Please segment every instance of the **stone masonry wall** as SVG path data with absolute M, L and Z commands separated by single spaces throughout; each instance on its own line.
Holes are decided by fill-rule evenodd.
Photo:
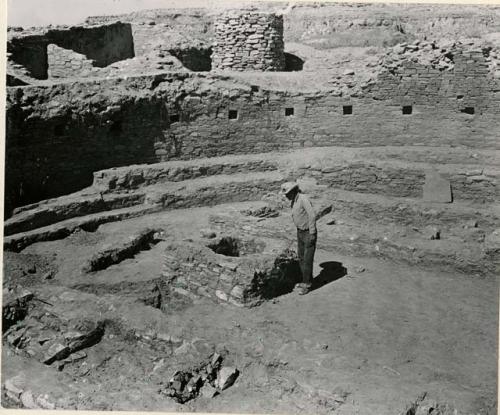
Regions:
M 263 301 L 292 291 L 295 284 L 300 281 L 300 273 L 296 256 L 291 252 L 284 250 L 278 255 L 259 251 L 260 245 L 252 240 L 246 241 L 239 240 L 239 243 L 250 244 L 254 251 L 242 256 L 226 256 L 212 252 L 208 247 L 198 243 L 169 244 L 164 257 L 163 277 L 171 281 L 173 291 L 192 298 L 205 297 L 220 303 L 227 303 L 242 307 L 251 307 L 259 304 Z M 218 243 L 221 238 L 217 240 L 210 240 L 206 242 Z
M 62 48 L 54 44 L 49 44 L 47 48 L 48 64 L 48 78 L 84 77 L 90 75 L 94 68 L 94 61 L 86 58 L 86 56 L 78 53 L 71 50 Z
M 116 166 L 236 154 L 261 153 L 278 150 L 318 146 L 366 147 L 371 146 L 433 146 L 484 149 L 499 149 L 500 89 L 499 80 L 485 70 L 484 59 L 479 53 L 473 51 L 457 54 L 453 71 L 443 71 L 408 62 L 395 73 L 385 72 L 373 83 L 366 88 L 363 96 L 346 97 L 336 90 L 306 93 L 265 90 L 236 82 L 218 75 L 172 74 L 111 79 L 43 87 L 12 87 L 7 90 L 6 180 L 6 205 L 16 206 L 72 192 L 90 185 L 94 171 Z M 467 183 L 474 179 L 464 176 L 455 180 Z M 411 108 L 410 115 L 403 112 L 404 106 Z
M 6 206 L 16 206 L 64 194 L 86 186 L 92 182 L 93 172 L 108 167 L 133 164 L 139 162 L 155 161 L 154 142 L 162 136 L 162 129 L 166 128 L 162 101 L 144 91 L 150 91 L 152 78 L 142 78 L 131 81 L 139 93 L 133 94 L 121 87 L 120 82 L 115 79 L 107 82 L 102 80 L 43 87 L 9 88 L 7 116 L 6 185 Z
M 61 64 L 68 58 L 70 51 L 80 55 L 77 59 L 75 54 L 70 60 L 79 63 L 74 67 L 88 66 L 88 61 L 83 65 L 82 60 L 93 61 L 93 66 L 104 67 L 114 62 L 134 57 L 134 43 L 130 24 L 117 22 L 101 26 L 90 26 L 66 27 L 35 32 L 25 32 L 10 34 L 7 45 L 8 59 L 25 67 L 32 76 L 37 79 L 48 79 L 49 60 L 58 67 L 56 71 L 59 75 L 66 74 L 67 70 L 61 71 L 61 67 L 70 65 Z M 60 48 L 52 47 L 48 50 L 49 43 L 55 45 Z
M 387 196 L 422 198 L 426 173 L 429 169 L 428 165 L 416 164 L 401 165 L 382 164 L 378 165 L 373 162 L 354 161 L 350 163 L 339 163 L 321 168 L 310 166 L 306 168 L 300 168 L 290 173 L 295 178 L 304 176 L 316 178 L 318 183 L 334 188 L 364 193 L 381 194 Z M 500 197 L 500 171 L 492 169 L 480 169 L 463 166 L 446 165 L 439 168 L 440 174 L 451 183 L 454 201 L 472 200 L 478 202 L 493 202 Z
M 90 27 L 80 26 L 72 27 L 66 30 L 48 30 L 47 35 L 48 41 L 66 49 L 70 49 L 87 57 L 95 61 L 95 66 L 104 67 L 112 63 L 125 59 L 134 57 L 134 46 L 132 34 L 131 25 L 124 23 L 117 22 L 109 25 Z
M 499 148 L 497 131 L 500 117 L 500 81 L 486 71 L 484 58 L 475 52 L 464 52 L 455 57 L 455 69 L 444 71 L 409 62 L 396 73 L 383 72 L 375 82 L 365 88 L 363 95 L 347 96 L 336 90 L 312 93 L 266 91 L 255 87 L 241 90 L 232 90 L 213 98 L 209 107 L 206 99 L 192 98 L 179 107 L 180 121 L 171 125 L 163 143 L 157 143 L 157 148 L 166 158 L 181 157 L 186 153 L 196 157 L 243 153 L 256 153 L 283 149 L 316 146 L 332 146 L 425 145 L 476 148 Z M 410 113 L 404 114 L 405 106 Z
M 107 24 L 118 21 L 131 24 L 134 43 L 134 47 L 136 56 L 147 55 L 157 50 L 167 50 L 180 43 L 191 45 L 202 42 L 207 44 L 213 42 L 213 16 L 205 9 L 170 9 L 164 9 L 144 10 L 128 14 L 101 16 L 94 16 L 86 19 L 86 23 L 94 25 L 100 25 Z
M 295 180 L 304 177 L 315 179 L 318 184 L 334 188 L 364 193 L 380 194 L 388 196 L 422 198 L 426 174 L 429 170 L 429 164 L 445 178 L 450 181 L 454 200 L 473 200 L 477 202 L 493 202 L 500 197 L 500 170 L 494 168 L 494 162 L 490 161 L 485 168 L 480 160 L 473 164 L 466 164 L 462 153 L 462 162 L 458 164 L 448 161 L 436 161 L 429 158 L 424 162 L 413 161 L 411 156 L 415 156 L 415 149 L 406 147 L 405 160 L 381 159 L 382 154 L 371 149 L 356 149 L 355 154 L 343 155 L 338 147 L 333 150 L 325 147 L 307 151 L 307 157 L 296 159 L 297 151 L 277 154 L 265 154 L 221 157 L 129 166 L 109 169 L 94 173 L 93 188 L 104 193 L 120 191 L 128 191 L 155 184 L 188 180 L 215 175 L 235 175 L 239 173 L 268 172 L 279 171 L 286 179 Z M 428 148 L 427 155 L 434 150 Z
M 283 17 L 275 14 L 250 12 L 244 13 L 232 11 L 222 15 L 215 23 L 215 41 L 212 58 L 212 65 L 213 69 L 247 70 L 276 71 L 285 70 L 285 61 L 283 37 Z
M 32 77 L 38 79 L 46 79 L 48 66 L 47 55 L 47 39 L 42 35 L 34 35 L 30 36 L 26 36 L 13 38 L 8 41 L 7 46 L 7 54 L 8 60 L 16 64 L 23 66 Z

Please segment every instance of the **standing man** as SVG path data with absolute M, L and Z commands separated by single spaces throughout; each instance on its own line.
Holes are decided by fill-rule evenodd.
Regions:
M 298 250 L 298 254 L 299 262 L 302 274 L 303 282 L 296 285 L 299 295 L 307 294 L 311 289 L 313 276 L 313 263 L 316 246 L 317 237 L 316 220 L 316 213 L 309 199 L 301 191 L 297 183 L 291 182 L 286 182 L 281 187 L 281 192 L 291 203 L 293 222 L 297 228 Z

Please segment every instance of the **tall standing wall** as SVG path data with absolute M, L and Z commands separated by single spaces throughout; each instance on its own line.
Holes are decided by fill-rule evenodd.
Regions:
M 76 77 L 88 75 L 92 67 L 105 67 L 115 62 L 135 57 L 131 25 L 127 23 L 116 22 L 111 24 L 99 26 L 80 26 L 59 28 L 47 30 L 37 30 L 10 34 L 7 44 L 8 57 L 11 62 L 25 67 L 30 76 L 37 79 L 46 79 L 55 74 L 55 77 Z
M 219 17 L 215 24 L 215 44 L 213 49 L 212 64 L 212 69 L 233 70 L 243 71 L 248 70 L 271 71 L 282 71 L 285 67 L 285 61 L 283 35 L 283 16 L 271 13 L 247 12 L 243 14 L 235 12 L 229 12 Z
M 455 67 L 447 72 L 413 62 L 402 63 L 393 73 L 385 71 L 357 97 L 344 96 L 337 90 L 301 92 L 267 90 L 214 74 L 169 73 L 135 77 L 115 78 L 48 85 L 7 88 L 6 125 L 6 163 L 5 184 L 6 206 L 14 207 L 72 192 L 91 184 L 94 171 L 133 164 L 237 154 L 259 153 L 317 146 L 365 147 L 382 146 L 426 146 L 500 150 L 498 137 L 500 114 L 500 79 L 493 76 L 481 51 L 454 51 Z M 483 198 L 497 198 L 495 178 L 487 178 L 480 168 L 477 178 L 464 177 L 451 180 L 482 180 L 477 186 Z M 371 169 L 373 179 L 363 181 L 373 192 L 374 180 L 382 180 L 381 170 Z M 333 173 L 322 172 L 330 184 L 339 178 Z M 398 173 L 405 186 L 410 173 Z M 414 182 L 418 183 L 424 177 L 413 171 Z M 491 182 L 490 190 L 484 191 L 485 184 Z M 405 194 L 412 198 L 415 193 Z

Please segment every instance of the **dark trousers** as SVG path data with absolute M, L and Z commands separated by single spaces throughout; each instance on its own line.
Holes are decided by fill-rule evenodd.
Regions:
M 298 255 L 300 267 L 302 273 L 303 283 L 310 284 L 312 283 L 313 275 L 313 264 L 314 256 L 316 248 L 316 235 L 311 235 L 308 230 L 303 230 L 297 229 L 298 249 Z

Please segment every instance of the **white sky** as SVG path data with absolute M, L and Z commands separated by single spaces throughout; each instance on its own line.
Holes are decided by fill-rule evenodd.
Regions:
M 238 5 L 242 3 L 251 3 L 256 1 L 246 0 L 7 0 L 7 25 L 28 27 L 33 26 L 42 26 L 50 24 L 74 24 L 81 23 L 88 16 L 112 14 L 121 14 L 144 9 L 167 8 L 209 7 Z M 500 0 L 355 0 L 353 1 L 369 2 L 414 3 L 418 2 L 431 3 L 486 4 L 500 4 Z M 293 0 L 298 1 L 308 1 L 306 0 Z M 277 0 L 286 2 L 288 0 Z
M 8 0 L 7 7 L 8 25 L 28 27 L 33 26 L 42 26 L 50 24 L 66 24 L 70 25 L 83 22 L 86 17 L 96 15 L 117 14 L 128 13 L 133 11 L 146 9 L 165 8 L 208 7 L 228 5 L 235 2 L 230 0 Z

